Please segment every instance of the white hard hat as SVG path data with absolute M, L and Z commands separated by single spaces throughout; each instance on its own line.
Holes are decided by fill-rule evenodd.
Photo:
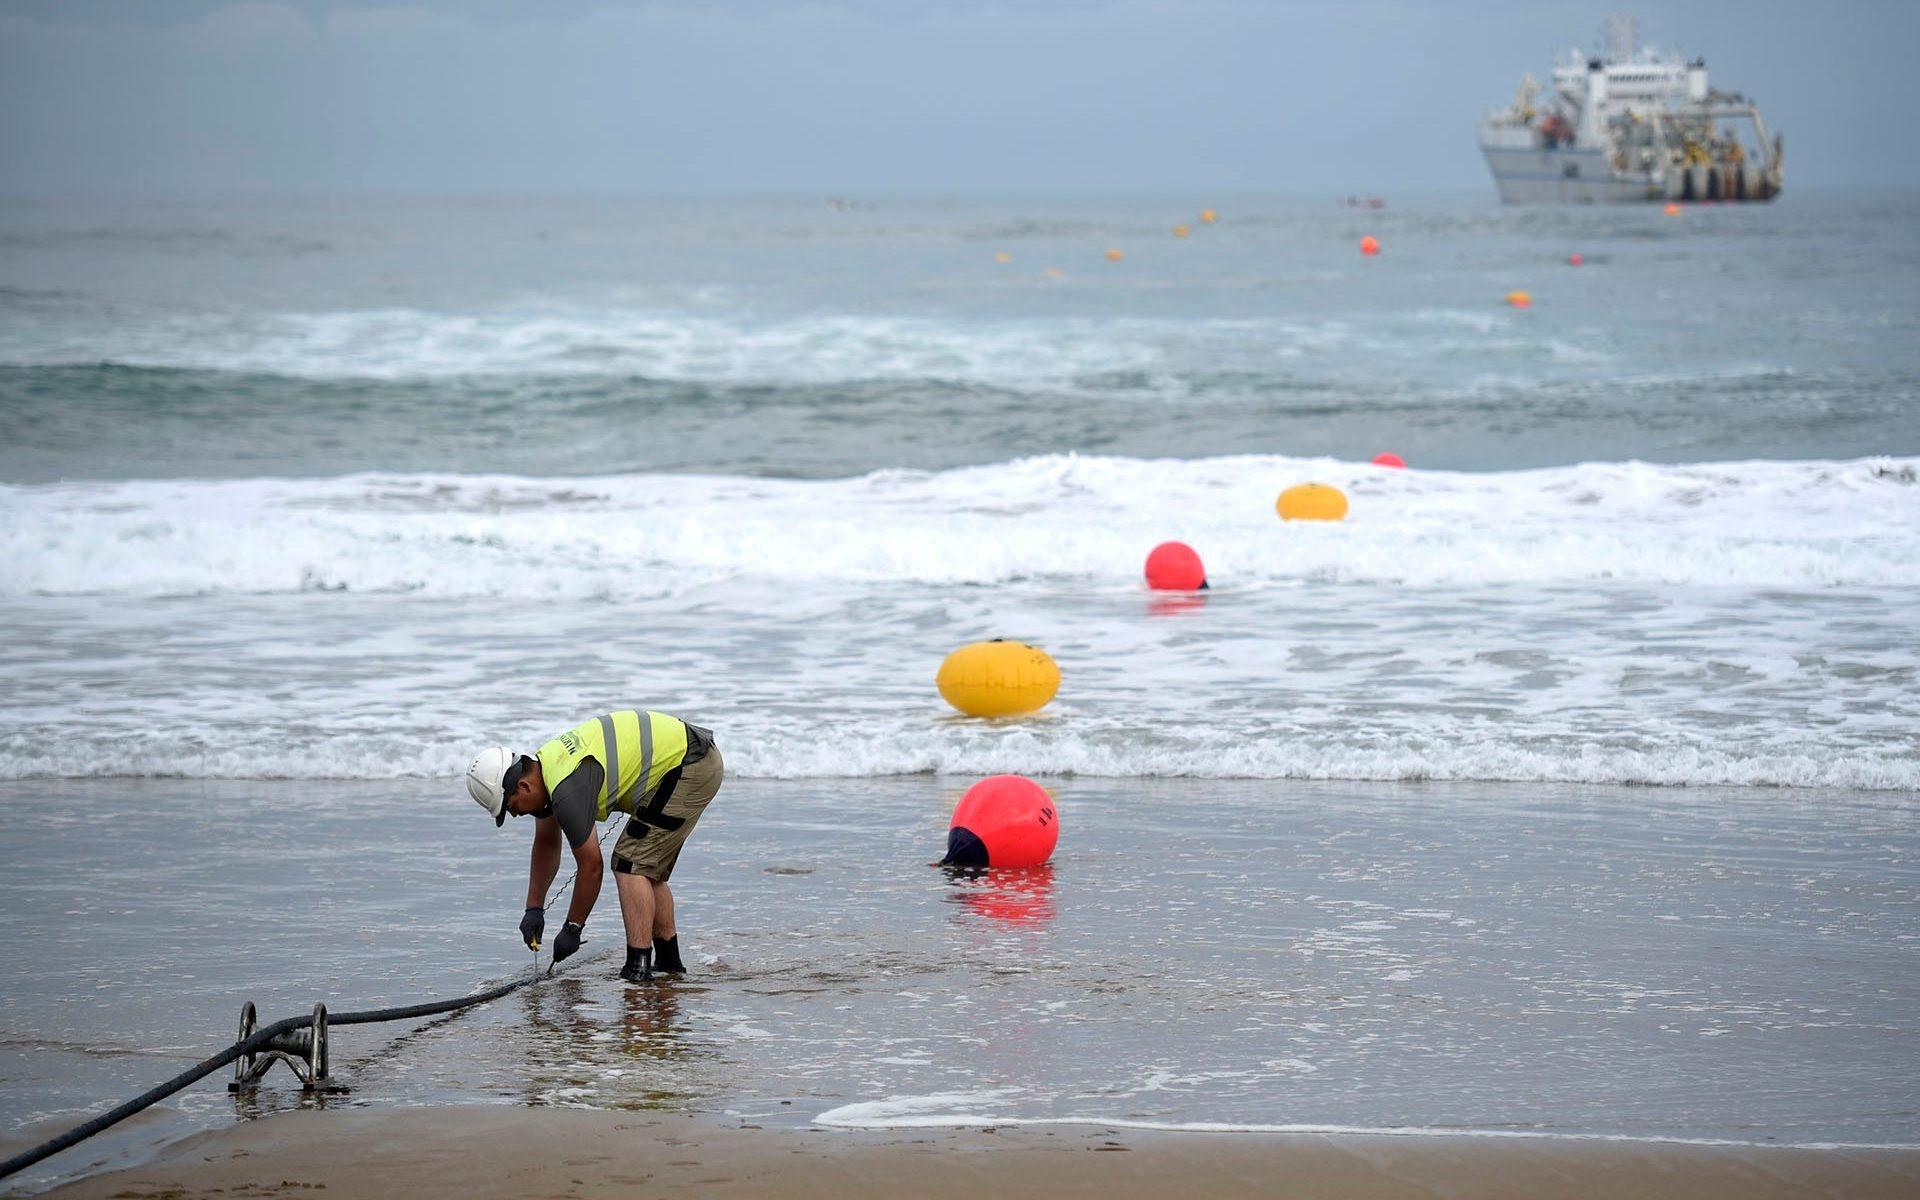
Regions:
M 520 759 L 516 752 L 504 746 L 491 746 L 480 751 L 467 769 L 466 782 L 469 793 L 495 819 L 496 827 L 503 825 L 506 814 L 503 784 L 507 771 Z

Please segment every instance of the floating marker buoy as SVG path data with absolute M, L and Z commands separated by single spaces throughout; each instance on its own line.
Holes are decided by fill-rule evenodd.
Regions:
M 1118 248 L 1108 248 L 1105 253 L 1105 257 L 1107 261 L 1116 263 L 1122 261 L 1124 257 L 1123 251 Z
M 1055 279 L 1062 279 L 1066 277 L 1066 273 L 1063 269 L 1056 267 L 1049 267 L 1044 271 L 1048 278 Z
M 1178 224 L 1173 227 L 1173 234 L 1178 238 L 1185 238 L 1189 236 L 1191 231 L 1189 226 L 1185 224 Z
M 1670 202 L 1665 207 L 1665 215 L 1672 217 L 1681 215 L 1682 211 L 1682 207 L 1677 203 Z
M 948 655 L 937 672 L 936 684 L 943 698 L 961 712 L 973 717 L 1000 717 L 1031 713 L 1045 706 L 1056 694 L 1062 677 L 1058 667 L 1046 652 L 1025 643 L 997 639 L 964 646 Z
M 1529 292 L 1518 289 L 1508 292 L 1505 298 L 1506 303 L 1515 308 L 1526 308 L 1531 306 L 1532 298 Z
M 1338 488 L 1318 483 L 1307 483 L 1288 488 L 1280 494 L 1276 501 L 1276 509 L 1282 520 L 1302 520 L 1341 521 L 1348 512 L 1348 500 Z
M 1359 245 L 1360 253 L 1364 256 L 1377 256 L 1380 251 L 1380 244 L 1377 238 L 1371 235 L 1365 235 L 1360 241 Z
M 1371 460 L 1374 465 L 1393 468 L 1405 468 L 1406 464 L 1402 457 L 1392 452 L 1382 452 Z
M 995 253 L 995 262 L 1005 264 L 1012 261 L 1012 256 L 1009 252 L 1001 251 Z
M 940 866 L 1036 867 L 1044 863 L 1056 848 L 1060 822 L 1050 793 L 1033 781 L 1020 775 L 999 775 L 984 778 L 968 790 L 954 809 L 950 826 L 947 853 Z
M 1570 266 L 1578 267 L 1584 264 L 1584 255 L 1578 252 L 1575 252 L 1568 255 L 1567 261 Z
M 1146 559 L 1144 570 L 1147 583 L 1152 589 L 1170 591 L 1194 591 L 1207 587 L 1204 567 L 1198 554 L 1188 545 L 1174 540 L 1155 546 Z
M 1211 224 L 1217 222 L 1217 215 L 1214 209 L 1209 208 L 1203 210 L 1200 214 L 1200 219 L 1202 223 Z

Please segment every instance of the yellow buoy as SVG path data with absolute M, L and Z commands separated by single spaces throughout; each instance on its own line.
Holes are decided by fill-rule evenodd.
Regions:
M 1110 262 L 1120 262 L 1124 257 L 1123 251 L 1118 248 L 1108 248 L 1105 253 L 1106 260 Z
M 1276 509 L 1282 520 L 1310 520 L 1333 521 L 1343 520 L 1348 511 L 1348 500 L 1339 489 L 1321 483 L 1306 483 L 1289 488 L 1282 492 L 1276 500 Z
M 1217 216 L 1215 210 L 1209 208 L 1203 210 L 1200 215 L 1200 220 L 1204 223 L 1211 224 L 1216 222 Z
M 1001 251 L 995 253 L 995 261 L 1002 264 L 1008 263 L 1012 261 L 1012 256 L 1009 252 Z
M 953 651 L 943 662 L 935 678 L 938 689 L 947 702 L 966 715 L 978 717 L 1004 717 L 1034 712 L 1046 705 L 1057 692 L 1061 677 L 1058 666 L 1044 651 L 1023 643 L 998 639 L 970 644 Z
M 1191 231 L 1189 226 L 1185 224 L 1178 224 L 1173 227 L 1173 235 L 1179 238 L 1184 238 L 1188 237 Z
M 1532 298 L 1529 292 L 1522 290 L 1512 290 L 1504 297 L 1509 305 L 1518 308 L 1528 308 L 1532 303 Z

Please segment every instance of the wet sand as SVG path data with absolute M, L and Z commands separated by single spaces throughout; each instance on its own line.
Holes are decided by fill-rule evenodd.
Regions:
M 1084 1127 L 888 1131 L 777 1130 L 683 1116 L 490 1106 L 288 1113 L 178 1142 L 146 1165 L 89 1178 L 50 1193 L 59 1198 L 117 1200 L 198 1196 L 457 1197 L 895 1197 L 1108 1197 L 1177 1191 L 1183 1200 L 1281 1193 L 1302 1200 L 1339 1197 L 1400 1198 L 1676 1197 L 1763 1200 L 1772 1197 L 1909 1197 L 1920 1194 L 1920 1150 L 1845 1150 L 1534 1138 L 1277 1135 L 1170 1133 Z

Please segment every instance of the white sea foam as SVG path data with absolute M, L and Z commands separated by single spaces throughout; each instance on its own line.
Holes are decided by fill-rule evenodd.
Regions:
M 0 487 L 0 594 L 116 594 L 142 596 L 335 590 L 539 598 L 661 594 L 718 576 L 849 583 L 986 584 L 1050 578 L 1075 587 L 1131 585 L 1147 548 L 1164 537 L 1185 540 L 1201 551 L 1216 587 L 1237 589 L 1310 581 L 1453 585 L 1619 582 L 1801 588 L 1920 585 L 1920 459 L 1655 465 L 1617 462 L 1491 474 L 1388 470 L 1338 461 L 1255 455 L 1179 462 L 1063 455 L 937 472 L 891 470 L 830 482 L 659 475 L 558 479 L 422 475 Z M 1347 490 L 1352 513 L 1340 524 L 1280 523 L 1272 505 L 1282 487 L 1317 479 Z
M 817 1114 L 814 1124 L 830 1128 L 857 1129 L 956 1128 L 1035 1126 L 1079 1126 L 1159 1132 L 1280 1134 L 1341 1136 L 1481 1138 L 1743 1147 L 1779 1147 L 1868 1150 L 1920 1148 L 1920 1142 L 1792 1142 L 1559 1132 L 1546 1130 L 1483 1129 L 1467 1127 L 1426 1127 L 1338 1125 L 1333 1124 L 1163 1121 L 1081 1115 L 1035 1117 L 981 1112 L 1014 1093 L 1005 1090 L 895 1097 L 845 1105 Z

